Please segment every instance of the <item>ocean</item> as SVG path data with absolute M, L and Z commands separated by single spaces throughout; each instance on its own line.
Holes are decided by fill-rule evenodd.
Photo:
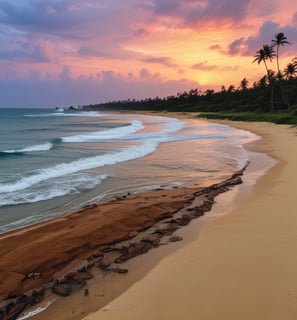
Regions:
M 35 109 L 0 109 L 0 234 L 9 231 L 53 218 L 67 212 L 72 212 L 88 204 L 119 195 L 150 190 L 157 188 L 167 188 L 184 185 L 206 186 L 222 180 L 244 166 L 249 160 L 243 144 L 259 138 L 253 133 L 235 128 L 198 119 L 182 120 L 169 116 L 164 116 L 92 111 Z

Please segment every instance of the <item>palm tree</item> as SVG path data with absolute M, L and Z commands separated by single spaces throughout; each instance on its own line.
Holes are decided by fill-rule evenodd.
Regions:
M 227 90 L 228 93 L 231 93 L 235 91 L 235 86 L 234 85 L 230 85 Z
M 240 83 L 240 89 L 243 91 L 247 90 L 248 84 L 249 83 L 247 79 L 245 78 L 243 78 Z
M 285 75 L 287 80 L 289 79 L 293 79 L 297 74 L 297 63 L 292 62 L 286 65 L 288 66 L 284 69 L 284 75 Z
M 257 86 L 257 87 L 262 88 L 266 87 L 268 83 L 268 79 L 266 74 L 265 76 L 264 76 L 258 81 Z
M 210 97 L 214 94 L 214 90 L 212 89 L 207 89 L 205 92 L 205 96 Z
M 280 46 L 283 46 L 287 44 L 291 44 L 288 40 L 287 42 L 287 37 L 285 37 L 284 33 L 280 32 L 276 34 L 275 35 L 275 39 L 272 40 L 272 46 L 276 47 L 276 55 L 277 69 L 277 73 L 278 71 L 277 77 L 279 81 L 280 89 L 282 97 L 284 102 L 287 106 L 289 109 L 289 103 L 285 96 L 282 84 L 282 76 L 279 65 L 279 50 Z
M 275 110 L 274 109 L 273 102 L 273 83 L 272 74 L 271 70 L 268 69 L 266 60 L 267 61 L 268 60 L 272 61 L 272 60 L 275 56 L 275 51 L 272 45 L 266 45 L 268 44 L 262 46 L 262 48 L 256 52 L 255 59 L 252 61 L 255 62 L 257 61 L 259 65 L 263 60 L 266 69 L 267 75 L 271 89 L 271 102 L 270 100 L 271 106 L 271 111 Z
M 285 69 L 284 70 L 284 75 L 286 78 L 287 82 L 286 99 L 288 107 L 289 109 L 291 105 L 290 103 L 291 101 L 290 97 L 292 97 L 292 91 L 296 92 L 296 85 L 294 89 L 294 78 L 296 78 L 297 74 L 297 58 L 292 59 L 292 62 L 288 63 Z
M 269 69 L 268 69 L 266 60 L 270 60 L 271 63 L 272 59 L 277 55 L 275 55 L 275 51 L 272 45 L 263 45 L 263 47 L 259 50 L 256 52 L 255 59 L 252 61 L 255 62 L 257 61 L 259 65 L 263 60 L 265 67 L 266 71 L 269 79 L 270 79 L 269 73 Z
M 280 46 L 283 46 L 287 44 L 291 44 L 288 40 L 287 42 L 287 37 L 285 37 L 284 33 L 280 32 L 280 33 L 275 34 L 275 39 L 272 40 L 272 46 L 275 47 L 276 47 L 276 58 L 277 64 L 278 76 L 279 78 L 281 74 L 279 64 L 279 50 Z

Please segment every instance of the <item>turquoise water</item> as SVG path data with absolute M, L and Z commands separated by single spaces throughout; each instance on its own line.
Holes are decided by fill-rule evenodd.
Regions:
M 27 109 L 0 109 L 0 232 L 4 232 L 41 221 L 74 210 L 89 203 L 127 192 L 138 192 L 159 187 L 169 187 L 190 184 L 206 185 L 222 179 L 243 166 L 249 160 L 242 144 L 257 138 L 252 133 L 230 127 L 201 120 L 180 120 L 170 117 L 150 116 L 131 114 L 111 114 L 100 112 Z

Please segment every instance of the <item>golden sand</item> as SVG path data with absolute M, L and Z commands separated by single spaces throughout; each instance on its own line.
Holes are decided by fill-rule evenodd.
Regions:
M 297 145 L 296 129 L 283 125 L 276 125 L 268 123 L 237 123 L 223 122 L 261 135 L 263 140 L 252 144 L 251 148 L 269 154 L 279 162 L 261 178 L 257 182 L 248 196 L 241 201 L 230 213 L 219 218 L 206 225 L 197 240 L 187 244 L 164 259 L 142 279 L 102 309 L 85 317 L 84 320 L 116 320 L 120 319 L 165 320 L 185 319 L 190 320 L 251 320 L 279 320 L 283 319 L 290 320 L 297 319 L 297 256 L 296 252 L 297 236 L 296 184 L 297 178 Z

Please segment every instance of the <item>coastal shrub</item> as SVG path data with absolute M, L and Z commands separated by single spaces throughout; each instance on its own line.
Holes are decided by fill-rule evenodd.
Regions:
M 288 124 L 297 125 L 297 113 L 296 115 L 285 113 L 264 113 L 246 112 L 242 112 L 240 113 L 200 113 L 198 117 L 202 117 L 210 119 L 226 119 L 236 121 L 257 121 L 270 122 L 278 124 Z

